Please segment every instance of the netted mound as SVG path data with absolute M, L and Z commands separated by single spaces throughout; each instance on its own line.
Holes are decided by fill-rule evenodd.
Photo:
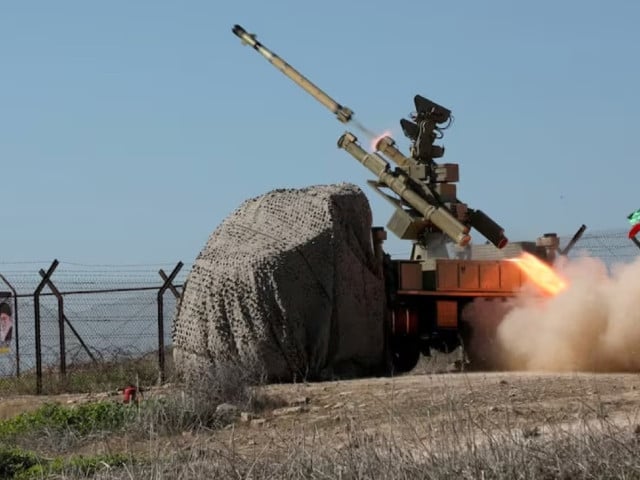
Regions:
M 383 280 L 375 259 L 371 243 L 371 210 L 363 191 L 351 184 L 316 186 L 303 189 L 276 190 L 245 202 L 216 229 L 197 258 L 187 280 L 173 329 L 174 358 L 179 374 L 198 374 L 202 368 L 223 368 L 228 363 L 263 369 L 270 380 L 315 379 L 368 375 L 381 368 L 383 356 Z

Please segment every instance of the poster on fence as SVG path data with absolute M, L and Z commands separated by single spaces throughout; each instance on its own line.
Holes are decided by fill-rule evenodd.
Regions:
M 13 330 L 13 315 L 11 306 L 9 302 L 10 298 L 10 294 L 4 292 L 0 292 L 0 355 L 9 353 L 11 347 L 11 343 Z

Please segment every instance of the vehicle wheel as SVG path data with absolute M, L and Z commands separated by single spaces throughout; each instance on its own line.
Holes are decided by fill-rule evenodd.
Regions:
M 394 374 L 406 373 L 414 369 L 417 364 L 420 357 L 420 347 L 418 339 L 414 337 L 405 336 L 401 337 L 395 337 L 390 340 L 390 350 Z

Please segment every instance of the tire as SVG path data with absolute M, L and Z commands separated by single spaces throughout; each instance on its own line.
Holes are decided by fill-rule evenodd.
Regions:
M 403 336 L 401 337 L 394 337 L 390 339 L 390 351 L 393 370 L 394 374 L 400 374 L 409 372 L 415 368 L 420 358 L 420 347 L 418 339 L 417 337 Z

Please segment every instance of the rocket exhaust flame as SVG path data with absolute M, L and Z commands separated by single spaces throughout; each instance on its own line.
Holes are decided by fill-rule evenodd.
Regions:
M 548 295 L 557 295 L 568 287 L 568 283 L 547 264 L 533 255 L 524 251 L 520 256 L 509 260 L 515 263 L 526 276 L 529 280 Z
M 477 333 L 472 345 L 479 352 L 489 352 L 491 364 L 495 369 L 543 372 L 640 372 L 640 357 L 637 353 L 640 340 L 640 255 L 630 262 L 608 265 L 599 258 L 581 256 L 573 259 L 563 258 L 557 271 L 566 283 L 566 288 L 560 295 L 548 296 L 541 301 L 538 295 L 524 292 L 511 302 L 474 301 L 465 313 L 467 321 L 473 322 Z M 524 263 L 518 259 L 515 263 Z
M 392 133 L 389 131 L 385 131 L 385 132 L 379 135 L 378 135 L 371 139 L 370 148 L 373 152 L 377 150 L 377 146 L 380 140 L 385 137 L 391 137 Z

